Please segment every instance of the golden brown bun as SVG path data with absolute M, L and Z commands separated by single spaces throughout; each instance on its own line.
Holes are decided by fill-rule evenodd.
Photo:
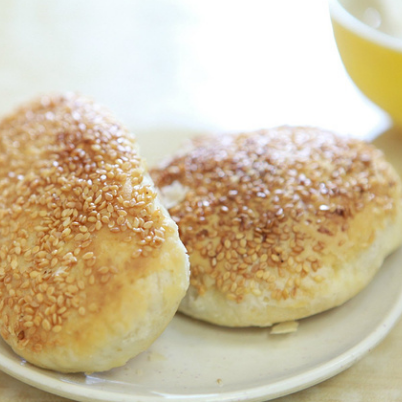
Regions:
M 164 198 L 170 213 L 179 226 L 180 235 L 190 255 L 191 271 L 190 288 L 179 310 L 193 317 L 225 326 L 268 326 L 274 323 L 297 319 L 315 314 L 341 304 L 352 297 L 369 283 L 387 255 L 402 243 L 401 180 L 383 157 L 382 153 L 371 145 L 355 139 L 346 139 L 318 129 L 298 127 L 281 127 L 275 129 L 232 135 L 195 139 L 191 149 L 173 157 L 151 173 Z
M 42 367 L 65 372 L 84 372 L 103 371 L 122 364 L 148 347 L 161 333 L 172 318 L 188 286 L 188 257 L 178 235 L 177 227 L 159 202 L 152 182 L 137 151 L 135 140 L 119 122 L 107 111 L 87 99 L 72 95 L 44 97 L 24 107 L 0 122 L 0 283 L 1 335 L 14 351 L 30 362 Z

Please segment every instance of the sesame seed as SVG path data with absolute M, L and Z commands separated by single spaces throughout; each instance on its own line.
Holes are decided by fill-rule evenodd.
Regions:
M 46 331 L 50 331 L 51 329 L 51 325 L 48 319 L 43 319 L 41 324 L 44 330 Z
M 61 332 L 62 328 L 62 327 L 61 325 L 57 325 L 53 327 L 52 330 L 53 332 L 57 333 Z
M 274 262 L 278 262 L 280 261 L 279 257 L 275 254 L 273 254 L 272 253 L 271 258 Z
M 105 274 L 109 272 L 109 267 L 105 266 L 101 267 L 98 270 L 99 273 L 101 274 Z
M 93 258 L 94 254 L 93 252 L 89 252 L 85 253 L 82 257 L 83 260 L 88 260 Z
M 57 298 L 57 305 L 60 307 L 64 305 L 64 302 L 65 300 L 63 295 L 59 295 Z

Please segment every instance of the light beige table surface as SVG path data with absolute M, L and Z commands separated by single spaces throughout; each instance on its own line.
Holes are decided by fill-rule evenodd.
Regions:
M 183 136 L 202 131 L 236 131 L 286 124 L 301 124 L 316 125 L 364 138 L 374 139 L 402 172 L 398 155 L 402 146 L 402 134 L 392 127 L 386 116 L 360 94 L 346 75 L 335 47 L 326 2 L 322 0 L 241 1 L 203 0 L 145 0 L 141 1 L 103 0 L 0 0 L 0 114 L 7 113 L 20 102 L 49 91 L 78 91 L 92 96 L 112 109 L 140 138 L 147 135 Z M 333 378 L 304 391 L 279 399 L 280 402 L 310 401 L 333 402 L 402 401 L 402 324 L 401 320 L 383 342 L 353 367 Z M 0 372 L 0 402 L 62 401 L 66 399 L 37 390 Z M 152 163 L 155 154 L 150 150 L 142 150 Z

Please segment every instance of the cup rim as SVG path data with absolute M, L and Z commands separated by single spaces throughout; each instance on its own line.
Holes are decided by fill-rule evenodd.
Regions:
M 402 40 L 377 30 L 364 23 L 354 16 L 341 4 L 339 0 L 328 0 L 331 18 L 343 26 L 357 35 L 366 39 L 382 47 L 385 47 L 402 53 Z

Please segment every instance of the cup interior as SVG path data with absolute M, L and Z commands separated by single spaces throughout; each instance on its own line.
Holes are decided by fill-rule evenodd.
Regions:
M 402 52 L 402 0 L 330 0 L 331 12 L 332 17 L 346 27 L 360 36 L 364 37 L 382 46 L 391 48 L 398 51 Z

